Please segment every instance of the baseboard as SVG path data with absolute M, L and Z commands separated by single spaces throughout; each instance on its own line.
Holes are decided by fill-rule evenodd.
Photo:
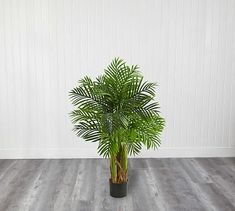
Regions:
M 0 149 L 0 159 L 50 159 L 66 158 L 64 159 L 72 158 L 97 158 L 101 157 L 97 154 L 96 148 L 57 148 L 59 149 L 51 148 L 47 148 L 45 149 L 39 148 L 21 149 L 15 148 L 11 148 L 7 149 Z M 192 147 L 188 148 L 188 147 L 183 148 L 163 147 L 156 150 L 143 150 L 141 154 L 136 157 L 154 158 L 175 157 L 235 157 L 235 147 L 228 148 L 224 147 Z

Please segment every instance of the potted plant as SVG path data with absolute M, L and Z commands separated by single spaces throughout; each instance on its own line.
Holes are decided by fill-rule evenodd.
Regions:
M 160 135 L 164 127 L 164 119 L 160 116 L 158 103 L 154 101 L 156 84 L 145 81 L 143 81 L 143 77 L 139 71 L 138 66 L 129 66 L 121 59 L 115 58 L 105 70 L 104 75 L 98 77 L 94 80 L 86 76 L 79 81 L 79 85 L 70 91 L 70 98 L 75 108 L 70 114 L 74 125 L 74 130 L 78 136 L 83 138 L 85 141 L 98 142 L 98 153 L 102 156 L 110 159 L 110 195 L 114 197 L 124 197 L 127 193 L 128 169 L 128 155 L 134 155 L 139 154 L 143 145 L 148 148 L 157 148 L 160 144 Z

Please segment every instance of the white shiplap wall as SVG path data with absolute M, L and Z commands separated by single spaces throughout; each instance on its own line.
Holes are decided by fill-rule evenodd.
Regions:
M 166 128 L 162 137 L 162 147 L 157 151 L 149 151 L 143 150 L 142 157 L 216 156 L 235 156 L 235 0 L 118 0 L 0 0 L 0 158 L 19 158 L 96 157 L 96 144 L 85 143 L 74 135 L 68 114 L 71 108 L 68 96 L 68 91 L 75 86 L 78 79 L 85 75 L 95 76 L 102 73 L 103 68 L 116 56 L 123 57 L 129 64 L 138 64 L 147 79 L 158 82 L 158 99 L 162 108 L 162 114 L 166 119 Z

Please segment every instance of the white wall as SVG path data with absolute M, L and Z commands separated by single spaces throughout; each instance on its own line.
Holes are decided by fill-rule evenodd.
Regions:
M 96 157 L 96 144 L 85 143 L 71 131 L 72 127 L 68 114 L 71 110 L 68 92 L 82 76 L 87 75 L 95 76 L 102 73 L 103 68 L 116 56 L 123 57 L 129 64 L 138 64 L 147 79 L 158 82 L 158 98 L 160 102 L 162 114 L 166 119 L 166 128 L 162 137 L 162 147 L 157 151 L 149 151 L 143 150 L 142 156 L 146 157 L 215 156 L 235 156 L 235 0 L 229 0 L 81 0 L 0 0 L 0 158 L 91 157 Z

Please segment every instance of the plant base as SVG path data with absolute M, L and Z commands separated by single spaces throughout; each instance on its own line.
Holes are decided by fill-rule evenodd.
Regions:
M 127 182 L 122 183 L 120 184 L 116 183 L 112 183 L 111 179 L 109 180 L 110 190 L 110 194 L 112 197 L 119 198 L 125 197 L 127 194 Z

